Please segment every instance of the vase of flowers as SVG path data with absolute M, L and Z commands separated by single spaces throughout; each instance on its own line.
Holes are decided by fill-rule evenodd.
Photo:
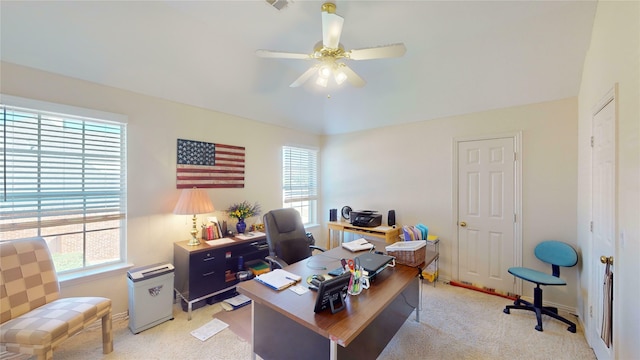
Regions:
M 236 229 L 239 234 L 243 234 L 246 230 L 246 226 L 245 219 L 255 216 L 260 215 L 261 210 L 260 206 L 257 202 L 253 204 L 246 201 L 242 201 L 244 202 L 233 204 L 227 209 L 227 213 L 229 217 L 237 219 Z
M 239 218 L 237 223 L 236 225 L 236 229 L 238 234 L 243 234 L 246 230 L 246 224 L 243 218 Z

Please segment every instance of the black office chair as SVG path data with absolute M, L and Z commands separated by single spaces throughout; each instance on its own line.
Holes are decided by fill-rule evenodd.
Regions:
M 540 286 L 543 285 L 566 285 L 566 281 L 558 277 L 560 273 L 559 267 L 571 267 L 577 264 L 578 260 L 577 252 L 570 245 L 558 241 L 550 240 L 539 243 L 535 248 L 534 252 L 536 257 L 542 261 L 552 265 L 552 275 L 531 269 L 522 267 L 513 267 L 508 269 L 508 272 L 517 277 L 536 284 L 534 291 L 534 302 L 532 303 L 523 300 L 518 297 L 514 302 L 514 305 L 507 305 L 503 311 L 504 313 L 509 314 L 511 309 L 519 309 L 532 311 L 536 313 L 537 323 L 536 330 L 543 331 L 542 324 L 542 313 L 561 321 L 569 325 L 567 330 L 573 333 L 576 333 L 576 324 L 559 315 L 556 307 L 543 306 L 543 292 Z
M 290 264 L 300 261 L 312 255 L 313 250 L 326 251 L 322 248 L 315 246 L 313 236 L 305 231 L 299 212 L 295 209 L 291 208 L 284 208 L 270 211 L 264 214 L 263 219 L 267 240 L 269 247 L 269 254 L 266 258 L 272 269 L 279 268 L 283 268 Z

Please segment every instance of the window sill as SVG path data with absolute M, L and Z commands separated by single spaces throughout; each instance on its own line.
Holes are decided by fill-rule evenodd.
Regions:
M 119 263 L 110 266 L 102 267 L 98 269 L 94 269 L 72 273 L 72 274 L 59 275 L 60 288 L 66 288 L 106 278 L 126 273 L 126 271 L 133 267 L 133 264 Z

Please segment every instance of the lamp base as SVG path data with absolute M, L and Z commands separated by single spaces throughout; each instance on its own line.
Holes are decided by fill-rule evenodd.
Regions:
M 190 232 L 190 233 L 192 237 L 189 241 L 187 245 L 190 246 L 195 246 L 200 245 L 200 242 L 196 236 L 198 233 L 196 225 L 197 221 L 197 218 L 195 214 L 194 213 L 193 220 L 193 226 L 191 231 Z

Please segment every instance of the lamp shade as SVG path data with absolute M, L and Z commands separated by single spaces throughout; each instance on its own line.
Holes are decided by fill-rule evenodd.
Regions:
M 182 215 L 191 215 L 209 213 L 213 212 L 215 210 L 210 198 L 205 190 L 196 188 L 195 187 L 191 189 L 183 189 L 179 199 L 172 213 Z

